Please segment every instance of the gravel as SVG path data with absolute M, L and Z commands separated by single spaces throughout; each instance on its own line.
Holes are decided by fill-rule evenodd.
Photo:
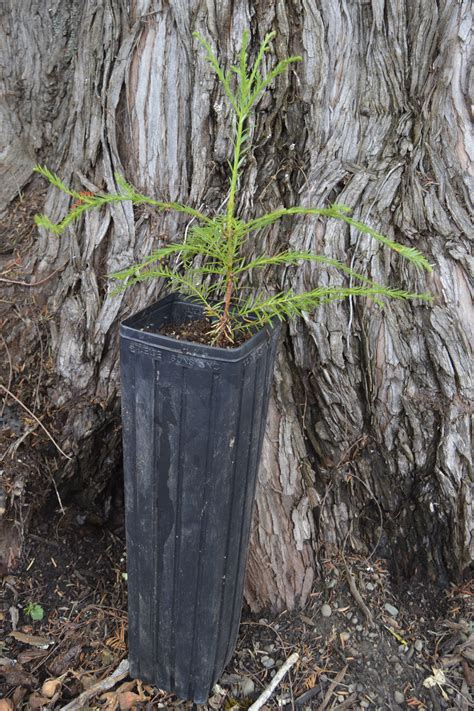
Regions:
M 323 604 L 321 609 L 321 613 L 323 617 L 327 618 L 331 616 L 332 612 L 331 607 L 327 604 Z

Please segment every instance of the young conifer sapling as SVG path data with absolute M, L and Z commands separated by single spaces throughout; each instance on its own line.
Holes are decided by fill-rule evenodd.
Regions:
M 289 216 L 311 216 L 337 219 L 370 236 L 411 263 L 418 269 L 431 271 L 431 265 L 419 251 L 394 241 L 352 217 L 350 208 L 337 203 L 325 208 L 297 206 L 279 209 L 247 220 L 239 212 L 239 183 L 250 141 L 249 121 L 263 93 L 276 78 L 302 58 L 289 56 L 267 72 L 263 71 L 264 58 L 276 33 L 266 34 L 253 63 L 249 66 L 249 35 L 244 31 L 237 64 L 226 71 L 220 64 L 209 43 L 198 34 L 194 35 L 205 50 L 207 59 L 220 82 L 233 113 L 233 154 L 229 164 L 229 187 L 224 209 L 216 214 L 205 214 L 191 207 L 174 202 L 160 201 L 143 194 L 120 175 L 115 175 L 118 192 L 93 194 L 75 191 L 66 186 L 60 178 L 45 167 L 37 165 L 35 170 L 74 200 L 69 213 L 58 223 L 54 223 L 45 215 L 36 215 L 36 224 L 58 235 L 85 212 L 116 202 L 129 201 L 136 205 L 150 205 L 158 211 L 175 211 L 191 218 L 184 237 L 160 247 L 142 261 L 111 275 L 118 283 L 118 291 L 149 279 L 165 279 L 170 291 L 183 293 L 201 303 L 210 323 L 209 336 L 211 345 L 230 347 L 241 334 L 258 329 L 275 318 L 285 320 L 312 311 L 322 304 L 352 296 L 365 296 L 380 302 L 381 298 L 430 300 L 430 295 L 381 285 L 358 273 L 343 262 L 318 254 L 287 249 L 271 255 L 264 254 L 251 258 L 246 257 L 246 247 L 258 232 Z M 244 287 L 245 276 L 251 271 L 297 265 L 306 261 L 317 262 L 338 270 L 351 279 L 347 286 L 325 285 L 299 294 L 285 289 L 269 295 L 263 284 L 250 291 Z

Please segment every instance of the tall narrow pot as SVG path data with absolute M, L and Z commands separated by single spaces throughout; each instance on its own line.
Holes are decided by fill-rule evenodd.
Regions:
M 125 321 L 121 326 L 122 404 L 129 603 L 129 652 L 131 675 L 197 703 L 204 703 L 233 653 L 240 619 L 244 576 L 257 471 L 264 431 L 278 332 L 278 328 L 266 327 L 238 348 L 222 349 L 173 339 L 150 331 L 168 323 L 179 323 L 201 315 L 201 307 L 173 294 Z

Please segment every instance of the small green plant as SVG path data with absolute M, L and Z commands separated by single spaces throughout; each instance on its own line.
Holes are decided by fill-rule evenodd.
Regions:
M 44 215 L 36 215 L 36 223 L 59 235 L 70 224 L 86 211 L 116 202 L 130 201 L 135 205 L 149 205 L 160 211 L 176 211 L 192 218 L 184 237 L 159 248 L 142 261 L 112 275 L 119 283 L 119 290 L 149 279 L 161 278 L 167 281 L 170 289 L 191 296 L 202 304 L 211 324 L 209 335 L 212 343 L 219 346 L 231 345 L 239 333 L 258 328 L 276 317 L 282 320 L 310 312 L 322 304 L 352 296 L 365 296 L 380 301 L 381 297 L 430 300 L 429 294 L 410 292 L 377 284 L 337 260 L 313 253 L 288 249 L 272 255 L 263 254 L 248 259 L 245 255 L 250 242 L 258 232 L 288 216 L 318 216 L 340 220 L 377 240 L 419 268 L 431 271 L 431 266 L 421 252 L 391 240 L 351 216 L 349 207 L 337 204 L 324 208 L 289 207 L 280 209 L 246 221 L 240 216 L 238 195 L 240 175 L 250 143 L 251 129 L 250 120 L 255 106 L 268 86 L 293 63 L 300 61 L 301 57 L 290 57 L 281 61 L 264 76 L 262 63 L 276 33 L 269 33 L 262 42 L 253 64 L 249 66 L 248 33 L 244 32 L 237 64 L 226 71 L 222 68 L 209 43 L 198 34 L 194 35 L 205 49 L 206 57 L 219 80 L 233 111 L 234 123 L 233 157 L 229 164 L 229 186 L 225 210 L 213 215 L 206 215 L 191 207 L 173 202 L 158 201 L 141 193 L 116 173 L 117 193 L 92 194 L 78 192 L 67 187 L 58 176 L 39 165 L 35 170 L 74 200 L 72 207 L 63 220 L 56 224 Z M 249 291 L 244 285 L 244 278 L 250 271 L 299 265 L 305 261 L 318 262 L 340 271 L 352 280 L 348 286 L 321 286 L 303 293 L 282 290 L 272 294 L 261 285 Z M 173 256 L 178 258 L 173 268 L 169 262 Z
M 23 609 L 25 614 L 30 617 L 32 621 L 39 621 L 43 620 L 44 616 L 44 611 L 41 605 L 34 603 L 30 601 Z

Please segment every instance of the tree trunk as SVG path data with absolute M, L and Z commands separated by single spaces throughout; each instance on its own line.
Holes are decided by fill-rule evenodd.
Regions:
M 394 574 L 403 578 L 419 573 L 441 581 L 459 578 L 469 563 L 473 512 L 469 465 L 469 234 L 468 179 L 474 149 L 469 131 L 468 56 L 470 5 L 466 0 L 357 0 L 296 0 L 292 3 L 134 0 L 24 2 L 5 1 L 2 110 L 5 151 L 0 197 L 6 206 L 30 178 L 33 162 L 42 161 L 80 189 L 114 189 L 114 170 L 151 195 L 213 210 L 226 198 L 230 110 L 191 32 L 207 35 L 225 63 L 234 58 L 243 28 L 250 26 L 254 48 L 270 29 L 279 32 L 274 45 L 279 58 L 300 53 L 303 59 L 262 101 L 254 123 L 254 149 L 247 155 L 239 206 L 243 217 L 282 206 L 345 203 L 373 227 L 425 252 L 436 268 L 428 286 L 436 298 L 434 304 L 388 303 L 384 309 L 364 299 L 332 304 L 288 326 L 279 353 L 261 467 L 245 594 L 251 609 L 304 606 L 322 559 L 341 550 L 390 560 Z M 59 485 L 65 496 L 75 491 L 86 507 L 107 495 L 111 473 L 117 470 L 118 321 L 158 297 L 163 284 L 144 284 L 115 296 L 104 275 L 138 260 L 185 224 L 172 215 L 154 215 L 122 203 L 88 217 L 60 240 L 42 233 L 29 253 L 27 268 L 36 280 L 60 271 L 34 293 L 52 316 L 49 324 L 56 379 L 52 400 L 68 412 L 62 447 L 74 452 L 74 462 L 64 467 Z M 378 281 L 424 291 L 426 280 L 368 239 L 340 224 L 298 218 L 260 236 L 259 247 L 273 253 L 285 246 L 315 250 L 347 262 Z M 309 265 L 273 278 L 294 290 L 340 279 L 320 266 Z M 69 206 L 63 195 L 50 189 L 44 211 L 54 219 L 62 218 Z

